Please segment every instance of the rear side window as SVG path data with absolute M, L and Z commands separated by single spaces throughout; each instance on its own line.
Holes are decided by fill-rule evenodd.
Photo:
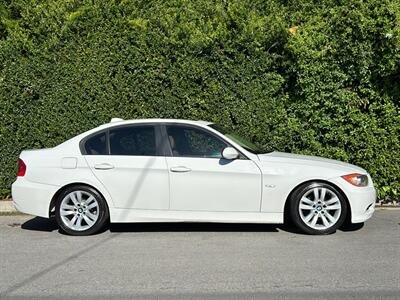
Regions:
M 110 148 L 110 155 L 122 155 L 145 156 L 155 156 L 156 152 L 155 131 L 154 126 L 129 126 L 125 127 L 122 127 L 109 130 Z
M 85 143 L 85 151 L 87 155 L 108 155 L 107 151 L 106 134 L 107 133 L 103 132 L 90 137 Z

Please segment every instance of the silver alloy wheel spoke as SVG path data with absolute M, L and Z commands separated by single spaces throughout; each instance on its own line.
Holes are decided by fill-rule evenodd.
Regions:
M 305 221 L 308 222 L 309 222 L 314 215 L 314 214 L 315 213 L 311 212 L 305 217 Z
M 81 225 L 82 221 L 82 217 L 81 216 L 77 216 L 79 217 L 77 218 L 75 226 L 78 231 L 82 226 Z
M 305 197 L 302 197 L 301 201 L 304 203 L 311 205 L 315 204 L 313 202 L 313 201 Z
M 86 204 L 87 206 L 87 208 L 88 210 L 93 208 L 97 206 L 97 202 L 93 202 L 95 203 L 91 203 L 90 205 Z
M 77 198 L 79 202 L 82 202 L 82 192 L 81 191 L 77 191 L 76 194 Z
M 321 214 L 321 218 L 323 222 L 324 226 L 329 227 L 329 223 L 326 217 L 324 216 L 326 215 Z
M 91 204 L 95 199 L 93 196 L 91 196 L 85 201 L 86 205 L 87 205 Z
M 70 205 L 63 203 L 61 207 L 65 210 L 74 210 L 75 206 L 74 205 Z
M 320 200 L 319 197 L 318 188 L 314 188 L 316 189 L 313 189 L 314 193 L 314 199 L 316 200 Z
M 92 220 L 93 220 L 97 219 L 97 215 L 95 215 L 91 213 L 88 211 L 86 212 L 86 216 L 90 218 Z
M 310 205 L 300 204 L 300 208 L 306 210 L 313 210 L 314 208 Z
M 76 197 L 74 192 L 73 192 L 68 195 L 71 200 L 75 206 L 76 205 L 78 204 L 78 201 Z
M 62 216 L 65 216 L 75 214 L 75 212 L 71 210 L 62 210 L 61 213 Z
M 326 195 L 326 188 L 321 188 L 321 193 L 320 200 L 324 200 Z
M 326 212 L 325 216 L 329 219 L 330 222 L 335 222 L 335 218 L 332 216 L 331 216 L 329 212 Z
M 312 225 L 310 226 L 315 226 L 318 220 L 319 216 L 317 213 L 312 220 L 310 224 Z
M 330 205 L 335 203 L 340 201 L 339 200 L 336 196 L 331 199 L 325 202 L 326 205 Z
M 81 231 L 86 230 L 92 227 L 96 222 L 98 218 L 99 214 L 99 204 L 95 197 L 88 192 L 81 190 L 77 190 L 79 191 L 74 191 L 65 196 L 61 202 L 60 209 L 60 214 L 62 222 L 69 228 L 76 231 Z
M 71 219 L 69 223 L 70 223 L 71 226 L 75 226 L 76 220 L 78 219 L 78 215 L 76 214 L 75 214 L 72 219 Z
M 340 209 L 341 207 L 341 205 L 339 204 L 333 204 L 335 205 L 331 205 L 327 206 L 328 211 L 329 210 Z
M 85 215 L 83 215 L 83 217 L 86 223 L 90 226 L 92 226 L 94 223 L 94 221 L 93 221 L 88 217 Z
M 321 230 L 325 230 L 335 225 L 341 216 L 342 206 L 337 194 L 328 188 L 322 187 L 313 187 L 304 193 L 300 199 L 298 208 L 302 221 L 308 226 L 314 229 Z

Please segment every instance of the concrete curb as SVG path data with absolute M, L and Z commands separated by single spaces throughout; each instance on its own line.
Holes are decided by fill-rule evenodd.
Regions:
M 0 213 L 6 213 L 13 212 L 17 212 L 17 211 L 13 205 L 12 201 L 8 200 L 1 200 L 0 203 Z M 376 205 L 375 209 L 378 210 L 400 210 L 400 206 L 384 205 Z
M 7 212 L 15 212 L 17 211 L 14 206 L 12 202 L 13 201 L 6 200 L 8 201 L 0 201 L 0 213 Z
M 378 206 L 378 205 L 374 208 L 377 210 L 400 210 L 400 206 L 388 206 L 382 205 L 384 206 Z

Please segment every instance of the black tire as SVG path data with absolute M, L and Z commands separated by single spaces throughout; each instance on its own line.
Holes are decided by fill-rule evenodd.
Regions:
M 88 186 L 82 185 L 76 185 L 67 188 L 60 194 L 56 201 L 55 210 L 55 218 L 61 230 L 66 233 L 70 235 L 78 236 L 82 236 L 91 235 L 97 233 L 103 229 L 105 225 L 109 223 L 109 212 L 107 204 L 105 200 L 101 194 L 96 190 Z M 74 230 L 68 227 L 64 222 L 61 217 L 60 209 L 62 201 L 66 196 L 72 192 L 76 192 L 77 191 L 82 191 L 89 194 L 94 197 L 98 204 L 98 215 L 97 219 L 91 227 L 85 230 Z
M 348 209 L 347 208 L 347 201 L 339 190 L 335 187 L 331 185 L 326 183 L 316 182 L 308 182 L 298 187 L 292 194 L 289 200 L 290 202 L 290 218 L 297 227 L 302 231 L 307 234 L 316 235 L 324 235 L 334 233 L 338 228 L 342 226 L 346 218 Z M 300 215 L 299 207 L 301 199 L 308 192 L 316 188 L 324 188 L 328 190 L 328 193 L 332 192 L 336 195 L 339 200 L 341 206 L 341 210 L 336 222 L 326 229 L 316 229 L 311 227 L 306 223 L 305 223 Z

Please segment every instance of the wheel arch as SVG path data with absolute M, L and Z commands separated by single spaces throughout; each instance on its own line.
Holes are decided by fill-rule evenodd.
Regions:
M 54 216 L 54 209 L 58 198 L 61 193 L 68 188 L 72 187 L 73 186 L 78 186 L 78 185 L 82 186 L 86 186 L 91 188 L 95 190 L 104 198 L 108 212 L 109 214 L 110 210 L 110 205 L 107 199 L 105 196 L 99 189 L 92 185 L 84 182 L 73 182 L 64 185 L 58 189 L 56 193 L 53 196 L 50 202 L 49 209 L 49 216 Z
M 351 207 L 347 196 L 341 188 L 335 184 L 327 180 L 315 179 L 311 179 L 313 180 L 308 180 L 301 183 L 294 187 L 288 195 L 285 201 L 284 210 L 284 222 L 286 223 L 290 222 L 290 200 L 294 192 L 301 186 L 310 183 L 321 183 L 328 184 L 334 187 L 342 195 L 345 200 L 347 207 L 347 214 L 345 220 L 345 224 L 347 224 L 352 221 L 351 220 L 351 214 L 352 216 Z

